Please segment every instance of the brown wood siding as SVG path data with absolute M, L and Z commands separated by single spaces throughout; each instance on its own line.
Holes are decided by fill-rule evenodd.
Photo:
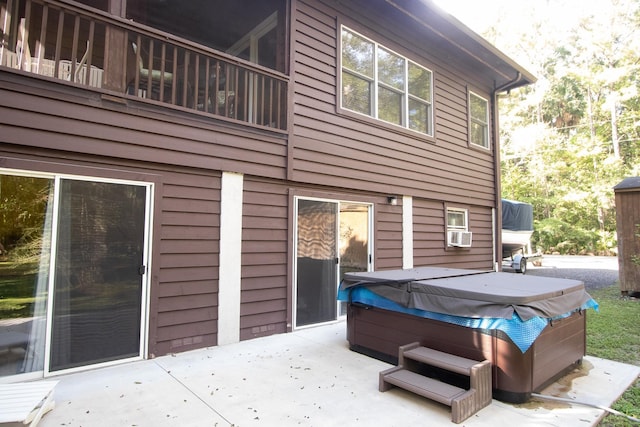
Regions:
M 375 270 L 397 269 L 402 268 L 403 247 L 402 242 L 402 232 L 403 222 L 401 200 L 399 197 L 397 206 L 386 204 L 386 201 L 380 201 L 375 205 L 374 222 L 375 223 L 374 250 L 375 259 L 374 266 Z
M 287 331 L 287 310 L 289 305 L 287 294 L 287 269 L 290 262 L 287 256 L 288 230 L 288 188 L 282 184 L 262 181 L 247 176 L 244 182 L 243 206 L 241 312 L 240 327 L 240 339 L 244 340 Z
M 280 179 L 285 177 L 287 156 L 286 139 L 280 134 L 236 128 L 192 115 L 168 114 L 166 108 L 137 104 L 133 101 L 122 104 L 103 99 L 99 94 L 10 73 L 0 72 L 0 123 L 3 129 L 2 141 L 6 143 L 17 144 L 38 149 L 54 147 L 58 150 L 104 157 L 142 160 L 151 163 L 199 168 L 206 170 L 222 170 Z
M 635 293 L 640 292 L 640 266 L 634 262 L 634 257 L 640 256 L 640 237 L 638 237 L 640 220 L 640 189 L 625 191 L 617 191 L 615 195 L 617 228 L 618 244 L 619 251 L 618 256 L 620 287 L 621 293 Z
M 358 120 L 350 116 L 336 114 L 338 72 L 337 67 L 337 20 L 341 14 L 330 0 L 322 3 L 300 0 L 295 3 L 292 49 L 295 69 L 293 86 L 295 101 L 292 178 L 297 181 L 385 193 L 389 192 L 447 201 L 465 200 L 476 205 L 490 207 L 496 204 L 493 156 L 491 152 L 469 148 L 467 142 L 467 86 L 472 78 L 462 79 L 460 71 L 451 72 L 448 64 L 430 57 L 427 51 L 407 51 L 403 40 L 389 39 L 379 36 L 376 41 L 427 66 L 434 72 L 435 140 L 369 119 Z M 349 20 L 344 22 L 357 31 L 367 27 Z M 390 21 L 384 28 L 398 24 Z
M 473 232 L 472 248 L 446 248 L 445 219 L 445 205 L 440 201 L 415 198 L 413 202 L 413 210 L 414 266 L 437 266 L 486 270 L 493 268 L 492 261 L 493 236 L 492 229 L 492 214 L 490 208 L 464 205 L 459 206 L 469 209 L 469 231 Z M 454 203 L 450 207 L 458 207 Z
M 217 326 L 220 200 L 221 174 L 203 175 L 171 172 L 163 174 L 163 183 L 157 191 L 161 201 L 161 212 L 155 217 L 160 223 L 160 237 L 154 240 L 160 245 L 158 257 L 159 266 L 157 300 L 156 353 L 161 354 L 217 345 Z
M 63 156 L 51 150 L 43 153 L 6 144 L 0 144 L 0 166 L 12 169 L 83 176 L 87 179 L 98 178 L 145 182 L 154 183 L 154 216 L 152 226 L 149 323 L 149 354 L 157 356 L 172 352 L 189 350 L 217 344 L 217 311 L 219 248 L 220 172 L 209 173 L 183 168 L 158 168 L 135 160 L 123 161 L 72 154 Z

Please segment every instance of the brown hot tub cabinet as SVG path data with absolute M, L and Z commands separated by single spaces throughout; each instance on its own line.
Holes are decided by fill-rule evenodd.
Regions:
M 598 307 L 585 291 L 582 281 L 544 278 L 501 273 L 433 268 L 348 274 L 341 286 L 341 297 L 348 295 L 347 334 L 350 349 L 393 364 L 397 363 L 398 347 L 415 341 L 426 347 L 474 360 L 489 360 L 492 365 L 493 398 L 507 402 L 520 403 L 528 400 L 530 396 L 580 364 L 586 351 L 586 307 Z M 448 304 L 452 304 L 447 314 L 458 316 L 465 312 L 475 319 L 483 313 L 492 318 L 509 318 L 510 309 L 525 319 L 543 318 L 547 324 L 524 351 L 503 330 L 473 328 L 395 310 L 389 307 L 390 300 L 399 305 L 441 312 Z M 369 293 L 367 298 L 360 298 L 350 292 L 365 287 Z M 384 295 L 382 304 L 376 304 L 380 295 Z

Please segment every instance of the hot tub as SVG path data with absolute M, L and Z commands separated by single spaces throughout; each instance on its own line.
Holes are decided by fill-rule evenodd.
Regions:
M 352 350 L 395 364 L 399 346 L 418 341 L 425 346 L 456 355 L 477 360 L 489 360 L 492 364 L 493 398 L 509 402 L 520 403 L 528 400 L 532 392 L 536 392 L 581 363 L 586 350 L 586 308 L 597 308 L 597 304 L 587 293 L 582 282 L 575 280 L 535 277 L 496 272 L 426 267 L 413 269 L 346 274 L 339 291 L 339 299 L 347 302 L 347 339 Z

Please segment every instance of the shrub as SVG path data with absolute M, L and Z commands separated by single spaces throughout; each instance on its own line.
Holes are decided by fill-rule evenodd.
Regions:
M 574 254 L 597 253 L 602 252 L 603 246 L 599 232 L 593 231 L 585 230 L 560 220 L 551 218 L 539 221 L 535 221 L 534 230 L 532 237 L 532 246 L 546 253 Z

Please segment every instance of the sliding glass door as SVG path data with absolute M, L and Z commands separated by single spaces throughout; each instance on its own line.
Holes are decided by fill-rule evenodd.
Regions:
M 2 246 L 0 261 L 0 376 L 39 372 L 50 372 L 141 356 L 143 352 L 146 286 L 149 186 L 138 184 L 94 181 L 54 177 L 33 177 L 0 172 L 0 239 Z
M 296 326 L 302 326 L 336 320 L 337 302 L 337 271 L 338 266 L 337 247 L 338 202 L 299 199 L 297 206 L 297 245 L 296 269 L 297 273 Z
M 370 238 L 372 217 L 370 204 L 298 198 L 296 202 L 296 290 L 295 323 L 297 327 L 333 321 L 340 315 L 344 314 L 344 309 L 337 301 L 337 291 L 339 283 L 345 273 L 359 271 L 368 271 L 372 266 Z

